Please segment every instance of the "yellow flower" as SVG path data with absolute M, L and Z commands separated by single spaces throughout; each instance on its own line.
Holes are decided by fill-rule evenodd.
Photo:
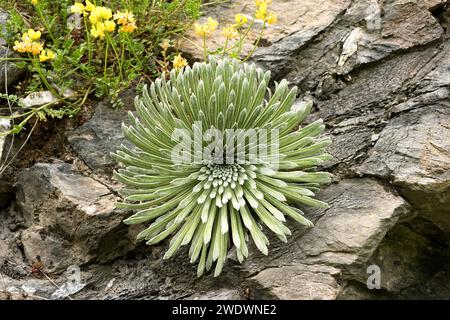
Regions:
M 92 12 L 95 8 L 96 6 L 88 0 L 86 0 L 85 10 L 89 12 Z
M 38 0 L 31 0 L 31 2 L 33 5 L 37 5 L 38 4 Z
M 105 29 L 107 32 L 114 32 L 115 28 L 116 25 L 114 21 L 110 20 L 106 20 L 104 23 Z
M 257 5 L 258 7 L 262 5 L 263 4 L 267 5 L 272 3 L 272 0 L 255 0 L 256 7 Z
M 201 36 L 202 36 L 202 37 L 206 35 L 206 29 L 204 25 L 197 23 L 195 23 L 194 26 L 196 35 Z
M 218 25 L 218 22 L 212 18 L 210 17 L 208 17 L 208 21 L 206 23 L 202 24 L 195 23 L 194 27 L 195 29 L 195 33 L 200 36 L 203 37 L 205 37 L 211 35 L 216 29 Z
M 222 31 L 222 34 L 228 39 L 233 39 L 238 37 L 239 35 L 237 31 L 233 25 L 229 25 L 225 27 L 224 27 Z
M 34 55 L 39 55 L 43 49 L 43 44 L 38 42 L 32 42 L 31 45 L 31 49 L 30 47 L 29 52 L 33 54 Z
M 83 4 L 78 2 L 77 2 L 69 8 L 72 13 L 81 14 L 85 14 L 85 8 Z
M 180 53 L 176 56 L 175 56 L 172 63 L 173 63 L 173 67 L 177 69 L 180 69 L 188 65 L 187 60 L 181 56 L 181 53 Z
M 172 45 L 170 41 L 171 40 L 165 39 L 158 45 L 165 51 L 167 51 L 169 47 L 173 46 Z
M 98 6 L 93 9 L 90 15 L 89 19 L 93 25 L 97 23 L 102 21 L 100 20 L 108 20 L 112 17 L 112 13 L 111 9 L 104 7 L 100 7 Z
M 124 32 L 130 33 L 134 32 L 137 28 L 136 23 L 136 21 L 133 13 L 128 11 L 128 10 L 123 11 L 125 12 L 117 11 L 114 15 L 114 20 L 117 20 L 117 24 L 122 25 L 119 31 Z
M 133 13 L 128 11 L 128 10 L 123 11 L 125 12 L 117 11 L 118 12 L 114 14 L 114 20 L 117 20 L 117 22 L 120 26 L 121 25 L 128 23 L 132 23 L 135 22 L 134 14 Z
M 105 30 L 106 28 L 104 23 L 100 22 L 99 22 L 93 26 L 92 27 L 91 31 L 90 31 L 92 36 L 95 38 L 98 38 L 103 39 L 105 35 Z
M 34 31 L 33 29 L 29 29 L 28 31 L 22 34 L 22 40 L 21 42 L 17 41 L 15 41 L 15 45 L 13 47 L 14 50 L 19 52 L 22 53 L 30 53 L 34 55 L 38 55 L 43 49 L 43 44 L 39 42 L 35 41 L 40 39 L 41 37 L 41 32 L 39 31 Z
M 55 55 L 52 51 L 48 50 L 43 50 L 39 56 L 39 61 L 42 62 L 46 62 L 48 60 L 53 60 L 55 57 Z
M 210 17 L 208 17 L 207 25 L 210 30 L 213 31 L 217 28 L 218 24 L 218 22 L 212 18 Z
M 277 14 L 273 12 L 269 12 L 266 17 L 265 21 L 270 25 L 276 24 L 278 22 L 278 18 Z
M 20 42 L 19 41 L 15 41 L 15 45 L 13 47 L 14 50 L 21 53 L 25 53 L 29 51 L 28 48 L 29 47 L 31 47 L 31 43 L 32 43 L 29 39 L 28 41 L 24 41 Z
M 267 5 L 266 3 L 262 3 L 258 8 L 255 14 L 256 19 L 265 20 L 267 13 Z
M 135 22 L 124 23 L 120 28 L 119 31 L 123 32 L 130 33 L 134 32 L 137 28 Z
M 23 33 L 22 38 L 24 41 L 28 39 L 32 41 L 39 40 L 41 37 L 41 32 L 39 31 L 34 31 L 33 29 L 29 29 L 27 32 Z
M 240 27 L 246 24 L 248 21 L 247 17 L 241 14 L 236 14 L 235 16 L 235 20 L 237 27 Z

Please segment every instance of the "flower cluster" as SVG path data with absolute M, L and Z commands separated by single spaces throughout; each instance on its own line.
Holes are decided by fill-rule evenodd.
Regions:
M 179 70 L 188 65 L 187 60 L 181 56 L 180 52 L 179 54 L 175 56 L 172 63 L 173 63 L 173 67 L 178 70 Z
M 226 26 L 222 29 L 222 34 L 228 39 L 234 39 L 238 37 L 239 35 L 238 31 L 236 29 L 235 25 L 231 24 L 230 24 Z
M 114 15 L 114 20 L 116 20 L 118 25 L 122 25 L 121 26 L 119 30 L 120 32 L 131 33 L 135 31 L 137 29 L 136 22 L 135 18 L 132 12 L 130 12 L 127 10 L 123 11 L 125 12 L 116 11 L 118 12 Z
M 78 2 L 71 6 L 71 12 L 79 14 L 89 18 L 89 20 L 92 26 L 90 32 L 91 36 L 95 38 L 103 39 L 107 33 L 111 33 L 115 31 L 116 27 L 115 19 L 118 25 L 122 25 L 119 30 L 121 32 L 132 33 L 137 29 L 135 17 L 134 17 L 133 13 L 127 10 L 123 12 L 117 11 L 113 16 L 112 9 L 102 6 L 96 6 L 88 0 L 86 0 L 85 4 Z
M 257 10 L 255 14 L 255 18 L 262 20 L 268 24 L 271 25 L 275 24 L 278 22 L 278 18 L 277 14 L 271 11 L 268 12 L 267 9 L 268 5 L 271 4 L 272 0 L 255 0 L 255 3 L 257 7 Z
M 41 54 L 39 56 L 39 61 L 42 62 L 46 62 L 48 60 L 53 60 L 55 58 L 55 54 L 50 50 L 42 50 Z
M 195 26 L 195 32 L 198 36 L 205 37 L 206 37 L 212 34 L 216 29 L 218 25 L 218 22 L 212 18 L 210 17 L 208 17 L 207 22 L 203 24 L 195 23 L 194 28 Z
M 248 18 L 244 15 L 240 14 L 236 14 L 235 17 L 235 26 L 238 28 L 243 26 L 248 22 Z
M 267 10 L 268 5 L 271 4 L 272 0 L 255 0 L 255 2 L 257 9 L 255 13 L 254 18 L 262 20 L 266 23 L 270 25 L 277 23 L 278 17 L 276 13 Z M 226 37 L 227 41 L 230 39 L 235 39 L 239 38 L 239 30 L 243 28 L 248 22 L 248 18 L 242 14 L 235 14 L 235 23 L 226 25 L 222 30 L 222 35 Z M 216 29 L 218 25 L 217 21 L 210 17 L 209 16 L 207 22 L 203 24 L 196 23 L 194 26 L 196 35 L 205 38 L 213 33 Z
M 44 46 L 42 42 L 38 41 L 41 39 L 41 31 L 37 31 L 30 29 L 21 35 L 21 41 L 15 41 L 14 50 L 21 53 L 26 53 L 31 54 L 34 56 L 39 56 L 39 61 L 43 62 L 54 59 L 55 55 L 52 51 L 48 50 L 44 50 Z

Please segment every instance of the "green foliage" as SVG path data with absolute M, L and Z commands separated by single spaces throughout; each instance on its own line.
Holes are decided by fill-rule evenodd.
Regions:
M 177 0 L 173 1 L 159 0 L 146 1 L 136 0 L 119 0 L 91 1 L 94 5 L 110 8 L 113 14 L 127 11 L 134 13 L 136 29 L 131 32 L 121 32 L 119 22 L 112 17 L 108 20 L 115 21 L 116 25 L 113 32 L 106 32 L 106 36 L 95 38 L 90 31 L 96 26 L 89 18 L 90 12 L 86 12 L 85 16 L 71 13 L 71 7 L 76 1 L 86 5 L 86 1 L 76 0 L 39 0 L 34 6 L 30 0 L 12 0 L 1 5 L 11 17 L 2 33 L 12 49 L 16 41 L 22 41 L 22 34 L 29 29 L 41 31 L 42 36 L 35 41 L 43 44 L 43 49 L 55 53 L 55 58 L 40 62 L 39 55 L 28 53 L 19 53 L 23 60 L 14 58 L 13 62 L 18 66 L 29 70 L 28 75 L 17 90 L 25 94 L 46 90 L 50 91 L 58 98 L 58 103 L 47 107 L 48 111 L 41 111 L 35 114 L 38 120 L 42 120 L 49 116 L 73 115 L 80 109 L 88 96 L 100 99 L 107 97 L 111 100 L 113 107 L 119 107 L 123 105 L 118 94 L 128 87 L 141 81 L 143 77 L 154 78 L 167 71 L 159 68 L 158 60 L 161 50 L 159 43 L 166 39 L 174 39 L 183 33 L 195 17 L 199 15 L 201 0 Z M 77 93 L 75 101 L 66 99 L 61 93 L 66 92 L 68 88 Z M 177 49 L 171 51 L 167 59 L 171 61 Z M 23 119 L 30 119 L 27 114 L 23 113 Z
M 248 238 L 252 239 L 258 249 L 268 255 L 269 240 L 263 231 L 266 227 L 285 243 L 291 232 L 285 224 L 286 216 L 306 226 L 312 226 L 311 222 L 304 217 L 302 209 L 306 207 L 327 207 L 325 203 L 313 198 L 321 183 L 330 183 L 330 174 L 323 172 L 314 172 L 315 167 L 331 157 L 323 151 L 331 142 L 317 138 L 325 127 L 320 119 L 306 126 L 299 126 L 311 110 L 311 104 L 307 104 L 297 110 L 291 110 L 296 97 L 296 88 L 289 89 L 286 80 L 277 83 L 273 95 L 268 88 L 271 73 L 258 69 L 252 64 L 241 64 L 236 60 L 216 60 L 212 57 L 209 63 L 198 63 L 179 72 L 172 70 L 169 81 L 162 77 L 143 90 L 143 94 L 135 100 L 136 114 L 129 113 L 131 124 L 123 126 L 124 135 L 136 148 L 123 146 L 113 156 L 126 166 L 115 173 L 116 179 L 128 186 L 120 191 L 125 200 L 117 206 L 139 211 L 124 221 L 128 224 L 148 223 L 147 228 L 138 235 L 139 239 L 146 240 L 149 245 L 157 244 L 174 233 L 164 259 L 170 258 L 183 246 L 190 243 L 189 257 L 192 263 L 198 261 L 198 276 L 211 269 L 215 261 L 215 276 L 220 274 L 231 246 L 235 247 L 238 260 L 242 262 L 248 255 Z M 177 147 L 178 141 L 171 139 L 175 129 L 184 128 L 192 137 L 199 129 L 199 121 L 204 129 L 219 129 L 226 141 L 227 129 L 279 129 L 279 163 L 276 167 L 274 157 L 253 164 L 246 157 L 245 162 L 237 162 L 237 149 L 229 149 L 236 161 L 220 164 L 209 159 L 202 162 L 174 163 L 172 159 L 172 150 Z M 215 151 L 215 146 L 203 141 L 203 146 Z M 250 139 L 243 142 L 246 151 L 251 147 Z M 191 159 L 195 152 L 188 152 Z M 213 155 L 223 157 L 223 153 Z

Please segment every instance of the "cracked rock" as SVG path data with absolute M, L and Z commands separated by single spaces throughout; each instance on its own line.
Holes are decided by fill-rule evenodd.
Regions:
M 269 268 L 262 271 L 250 279 L 255 283 L 256 288 L 253 294 L 258 296 L 257 298 L 288 300 L 327 300 L 336 299 L 339 291 L 339 286 L 335 278 L 339 273 L 338 269 L 331 267 L 312 265 L 306 265 L 298 264 L 294 266 L 285 266 L 274 268 Z
M 296 240 L 290 249 L 292 255 L 288 258 L 282 258 L 283 263 L 290 264 L 294 262 L 320 264 L 342 268 L 345 272 L 351 272 L 353 267 L 366 263 L 378 246 L 388 231 L 396 224 L 399 219 L 407 219 L 409 206 L 403 199 L 386 189 L 379 183 L 370 179 L 347 179 L 339 182 L 328 187 L 319 193 L 318 197 L 330 205 L 329 209 L 316 211 L 314 215 L 319 217 L 314 226 Z
M 0 93 L 4 93 L 6 92 L 5 88 L 7 87 L 11 92 L 11 86 L 15 84 L 25 73 L 25 69 L 20 69 L 15 66 L 12 62 L 4 60 L 0 60 Z M 6 42 L 0 35 L 0 58 L 5 58 L 18 57 L 18 55 L 6 46 Z M 0 32 L 3 32 L 5 30 L 6 24 L 9 18 L 8 14 L 0 8 Z
M 359 170 L 363 174 L 373 175 L 381 178 L 390 180 L 396 185 L 400 186 L 405 197 L 416 206 L 420 214 L 426 216 L 444 230 L 450 231 L 450 179 L 450 108 L 446 106 L 435 105 L 418 109 L 400 115 L 392 120 L 381 133 L 378 141 L 369 153 L 369 157 L 361 166 Z
M 122 220 L 128 215 L 127 211 L 115 209 L 116 196 L 111 193 L 108 188 L 91 178 L 82 175 L 72 170 L 70 165 L 63 163 L 50 164 L 46 163 L 38 163 L 20 174 L 18 184 L 17 203 L 28 227 L 23 233 L 22 238 L 24 249 L 29 262 L 40 254 L 50 271 L 60 271 L 71 264 L 82 264 L 94 259 L 107 260 L 123 254 L 134 248 L 135 232 L 123 224 Z
M 111 158 L 110 153 L 115 152 L 122 143 L 127 143 L 123 136 L 121 128 L 122 122 L 127 122 L 127 111 L 123 109 L 115 110 L 107 103 L 100 103 L 96 108 L 95 112 L 91 119 L 73 131 L 67 133 L 67 139 L 75 151 L 94 172 L 101 174 L 111 174 L 113 169 L 117 166 L 117 162 Z

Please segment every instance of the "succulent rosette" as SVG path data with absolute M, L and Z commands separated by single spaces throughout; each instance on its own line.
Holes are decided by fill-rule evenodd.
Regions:
M 146 228 L 137 236 L 151 246 L 171 237 L 169 247 L 163 258 L 170 258 L 183 246 L 190 245 L 189 254 L 191 263 L 198 262 L 198 277 L 215 266 L 214 276 L 221 273 L 229 251 L 233 246 L 239 262 L 243 261 L 249 254 L 249 240 L 263 253 L 267 255 L 269 242 L 266 232 L 271 232 L 285 243 L 291 232 L 285 223 L 287 218 L 306 226 L 314 225 L 304 215 L 304 207 L 326 207 L 327 204 L 314 198 L 321 184 L 330 183 L 330 173 L 316 171 L 316 167 L 331 157 L 323 151 L 331 141 L 318 138 L 325 127 L 321 119 L 301 127 L 303 121 L 311 111 L 312 103 L 307 103 L 295 108 L 296 88 L 289 88 L 286 80 L 276 83 L 273 92 L 269 88 L 270 74 L 252 64 L 241 64 L 235 60 L 218 60 L 211 58 L 208 62 L 198 63 L 180 70 L 173 69 L 168 80 L 162 77 L 144 89 L 142 95 L 135 98 L 135 113 L 129 112 L 130 125 L 123 125 L 124 135 L 133 147 L 123 145 L 113 156 L 125 166 L 115 172 L 116 178 L 127 186 L 120 191 L 125 200 L 117 206 L 138 211 L 124 221 L 128 224 L 146 224 Z M 203 130 L 210 130 L 209 139 L 189 140 L 183 145 L 179 132 L 192 137 L 201 135 Z M 255 136 L 265 132 L 276 137 L 264 145 Z M 265 150 L 254 155 L 251 150 Z M 227 144 L 234 139 L 235 143 Z

